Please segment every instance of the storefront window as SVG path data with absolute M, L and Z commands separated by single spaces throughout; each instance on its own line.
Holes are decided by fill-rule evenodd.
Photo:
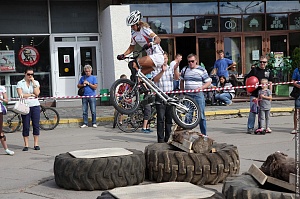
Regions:
M 219 25 L 218 22 L 218 16 L 198 16 L 196 17 L 197 31 L 199 33 L 216 32 L 218 32 Z
M 241 32 L 242 30 L 241 20 L 241 16 L 221 16 L 220 23 L 221 32 Z
M 170 17 L 166 17 L 150 18 L 149 16 L 148 21 L 148 22 L 152 30 L 157 34 L 167 34 L 171 33 L 171 22 Z
M 24 48 L 28 46 L 30 47 L 34 47 L 37 51 L 39 55 L 39 59 L 37 63 L 30 67 L 33 67 L 35 72 L 50 72 L 50 68 L 49 45 L 49 36 L 26 36 L 22 37 L 0 37 L 0 65 L 2 67 L 10 62 L 10 67 L 16 68 L 6 71 L 1 70 L 1 72 L 11 72 L 24 73 L 25 68 L 29 66 L 24 65 L 19 57 L 19 52 Z M 35 59 L 36 53 L 28 51 L 28 59 Z M 5 61 L 6 55 L 11 57 L 10 60 Z M 2 60 L 1 58 L 2 53 Z
M 267 30 L 272 30 L 270 31 L 279 30 L 287 30 L 288 22 L 288 15 L 286 14 L 268 14 L 267 17 Z
M 267 1 L 266 4 L 266 11 L 267 13 L 278 12 L 299 12 L 300 10 L 300 4 L 298 0 L 280 0 L 276 1 Z
M 251 32 L 256 31 L 263 31 L 265 30 L 264 15 L 243 15 L 243 31 L 247 31 Z
M 209 2 L 199 3 L 199 1 L 188 1 L 191 3 L 187 3 L 186 1 L 183 3 L 181 3 L 182 1 L 179 3 L 174 3 L 174 1 L 172 1 L 172 15 L 205 15 L 212 14 L 214 15 L 218 14 L 218 4 L 215 0 L 215 2 Z
M 289 29 L 292 30 L 300 30 L 300 14 L 298 13 L 294 13 L 289 16 L 290 18 L 290 24 Z
M 236 14 L 263 13 L 264 11 L 264 5 L 263 1 L 233 1 L 221 0 L 220 3 L 220 14 Z
M 130 3 L 130 11 L 138 10 L 141 12 L 142 16 L 158 16 L 156 15 L 163 16 L 170 16 L 170 3 L 164 3 L 156 4 L 153 2 L 154 3 L 138 4 L 132 4 L 131 0 Z M 144 1 L 138 1 L 141 3 Z
M 194 17 L 173 17 L 173 33 L 195 33 L 195 21 Z

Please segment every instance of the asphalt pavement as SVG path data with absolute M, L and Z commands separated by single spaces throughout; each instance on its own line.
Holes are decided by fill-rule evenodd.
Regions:
M 144 151 L 146 146 L 156 142 L 156 132 L 145 134 L 138 131 L 134 133 L 123 133 L 118 129 L 113 129 L 110 121 L 103 122 L 99 119 L 107 117 L 111 119 L 114 109 L 110 106 L 97 106 L 97 113 L 99 124 L 98 128 L 86 128 L 82 129 L 76 126 L 66 128 L 62 125 L 58 128 L 51 131 L 41 131 L 40 140 L 41 151 L 33 151 L 33 139 L 31 134 L 29 141 L 29 151 L 25 152 L 22 151 L 23 143 L 21 132 L 6 134 L 9 148 L 15 151 L 15 156 L 6 155 L 2 147 L 0 150 L 1 167 L 0 172 L 1 177 L 0 190 L 0 198 L 11 199 L 68 199 L 95 198 L 101 194 L 101 190 L 93 191 L 82 191 L 66 190 L 57 186 L 54 179 L 53 168 L 55 156 L 62 153 L 77 150 L 119 147 Z M 293 100 L 287 101 L 273 101 L 273 116 L 270 121 L 273 133 L 264 135 L 250 135 L 245 133 L 247 120 L 246 116 L 237 113 L 237 111 L 249 110 L 249 102 L 235 103 L 231 106 L 206 107 L 207 114 L 211 111 L 217 114 L 224 113 L 222 118 L 212 117 L 207 121 L 208 133 L 210 137 L 219 143 L 226 143 L 236 145 L 239 152 L 241 165 L 240 168 L 240 173 L 246 172 L 253 163 L 260 166 L 267 156 L 277 151 L 283 152 L 291 157 L 295 157 L 295 143 L 294 136 L 289 133 L 292 130 L 293 124 L 292 116 Z M 59 108 L 58 110 L 63 120 L 72 118 L 81 119 L 81 107 L 73 108 Z M 220 191 L 222 190 L 222 184 L 216 185 L 204 185 Z M 224 114 L 227 110 L 228 113 L 233 113 L 237 117 L 229 117 L 230 114 Z M 156 183 L 147 181 L 143 183 Z

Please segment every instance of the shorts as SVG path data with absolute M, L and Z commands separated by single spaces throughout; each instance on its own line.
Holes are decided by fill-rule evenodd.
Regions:
M 295 100 L 295 107 L 296 109 L 300 109 L 300 96 L 296 99 Z
M 155 65 L 155 67 L 159 67 L 163 65 L 164 61 L 164 57 L 163 54 L 151 54 L 153 55 L 149 55 L 149 56 L 152 60 Z
M 143 109 L 144 117 L 143 119 L 145 120 L 149 120 L 151 116 L 151 108 L 150 104 L 148 104 L 144 106 L 144 111 Z

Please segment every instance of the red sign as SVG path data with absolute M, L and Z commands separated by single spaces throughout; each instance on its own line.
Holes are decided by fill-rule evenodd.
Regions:
M 39 53 L 36 48 L 35 48 L 31 46 L 26 46 L 20 50 L 18 54 L 18 58 L 21 63 L 26 66 L 32 66 L 36 64 L 39 60 L 40 56 Z

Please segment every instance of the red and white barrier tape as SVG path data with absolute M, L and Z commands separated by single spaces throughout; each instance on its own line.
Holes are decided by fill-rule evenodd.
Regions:
M 262 84 L 256 84 L 258 85 L 242 86 L 229 87 L 221 88 L 216 88 L 198 89 L 185 90 L 171 91 L 165 93 L 167 94 L 171 94 L 186 93 L 190 93 L 204 91 L 212 91 L 216 90 L 217 91 L 226 90 L 237 89 L 254 87 L 256 88 L 260 86 L 262 86 Z M 76 96 L 72 96 L 54 97 L 39 97 L 39 100 L 56 99 L 73 99 L 90 98 L 94 97 L 97 98 L 106 97 L 110 97 L 110 95 L 102 95 L 86 96 L 82 96 L 74 95 Z M 272 83 L 272 85 L 280 85 L 291 84 L 294 82 L 281 82 L 277 83 Z M 17 100 L 20 98 L 11 98 L 11 100 Z M 299 82 L 300 82 L 300 81 L 296 81 Z M 270 85 L 269 83 L 268 85 Z

